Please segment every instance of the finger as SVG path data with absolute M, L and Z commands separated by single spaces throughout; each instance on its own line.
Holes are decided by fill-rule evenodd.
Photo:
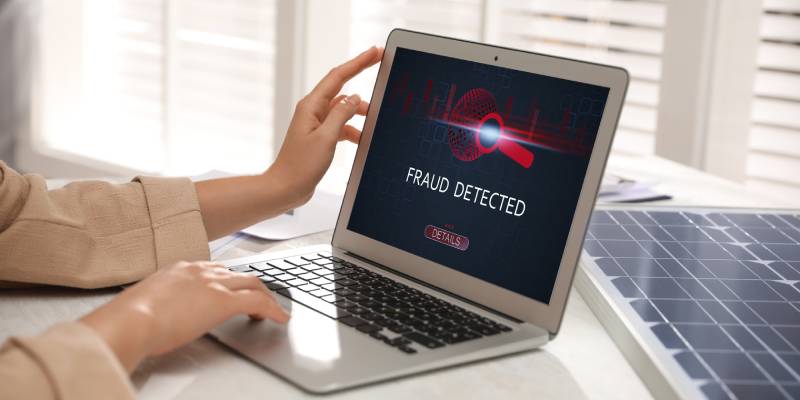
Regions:
M 339 93 L 346 82 L 365 69 L 375 64 L 381 60 L 383 54 L 383 50 L 373 46 L 347 62 L 332 69 L 317 85 L 311 92 L 310 97 L 319 96 L 327 100 L 331 99 Z
M 224 269 L 228 269 L 222 264 L 217 262 L 207 261 L 197 261 L 190 263 L 208 269 L 217 269 L 221 268 Z
M 252 276 L 245 275 L 237 273 L 233 273 L 229 275 L 219 275 L 215 280 L 231 291 L 244 290 L 242 289 L 255 290 L 262 290 L 267 291 L 266 287 L 259 278 Z
M 369 102 L 365 101 L 362 100 L 357 109 L 356 114 L 360 115 L 365 116 L 367 115 L 370 104 Z
M 342 94 L 341 94 L 337 96 L 329 102 L 329 108 L 328 106 L 329 111 L 338 103 L 344 100 L 347 96 L 348 95 Z
M 342 102 L 346 99 L 347 95 L 339 95 L 333 99 L 330 103 L 329 108 L 325 115 L 321 117 L 324 118 L 338 103 Z M 362 100 L 357 109 L 355 114 L 359 115 L 366 116 L 368 111 L 369 106 L 369 102 L 364 101 Z
M 347 121 L 355 115 L 361 102 L 359 95 L 351 95 L 345 99 L 345 101 L 337 103 L 328 114 L 325 119 L 317 130 L 321 134 L 338 140 L 339 135 Z
M 340 132 L 339 141 L 347 140 L 353 143 L 358 144 L 360 140 L 361 134 L 360 130 L 350 125 L 345 125 Z
M 276 322 L 283 323 L 288 322 L 290 316 L 277 302 L 271 294 L 258 290 L 245 290 L 236 292 L 234 295 L 239 306 L 239 312 L 250 315 L 253 319 L 270 319 Z

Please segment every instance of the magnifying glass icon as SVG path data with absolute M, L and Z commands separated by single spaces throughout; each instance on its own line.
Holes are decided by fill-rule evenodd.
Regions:
M 476 147 L 481 154 L 488 154 L 498 149 L 504 154 L 525 168 L 529 168 L 533 162 L 534 156 L 532 152 L 504 134 L 504 127 L 502 118 L 497 112 L 492 112 L 485 115 L 477 125 L 478 131 L 476 135 L 474 135 Z

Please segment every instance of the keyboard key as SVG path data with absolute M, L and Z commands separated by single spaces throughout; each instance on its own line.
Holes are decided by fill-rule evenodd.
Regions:
M 271 268 L 264 271 L 262 272 L 265 274 L 271 276 L 276 276 L 280 275 L 284 273 L 283 271 L 276 268 Z
M 442 343 L 421 333 L 417 332 L 410 332 L 403 336 L 427 348 L 431 349 L 438 348 L 444 346 Z
M 307 261 L 312 262 L 319 259 L 326 260 L 320 256 L 321 255 L 311 253 L 313 254 L 308 254 L 301 256 L 301 258 Z
M 310 263 L 310 262 L 306 260 L 299 256 L 294 256 L 296 257 L 290 257 L 285 259 L 285 261 L 291 264 L 299 267 L 300 266 L 306 265 Z
M 329 291 L 322 289 L 318 289 L 314 291 L 309 292 L 316 297 L 325 297 L 330 295 L 335 297 L 335 295 Z
M 287 263 L 283 260 L 269 260 L 268 264 L 274 267 L 284 271 L 292 269 L 296 267 L 294 265 Z
M 413 331 L 410 327 L 400 324 L 394 323 L 396 324 L 389 324 L 385 327 L 394 333 L 403 334 L 408 333 Z
M 329 284 L 332 282 L 327 279 L 319 277 L 315 275 L 315 278 L 312 278 L 311 283 L 313 283 L 317 285 L 322 285 Z
M 251 268 L 256 270 L 263 271 L 274 268 L 265 262 L 259 262 L 257 263 L 251 263 L 250 266 Z
M 275 282 L 276 280 L 275 278 L 267 275 L 264 275 L 258 278 L 265 283 L 271 282 Z
M 365 312 L 359 315 L 363 319 L 371 321 L 375 320 L 379 318 L 383 318 L 381 315 L 373 312 Z
M 353 327 L 356 327 L 360 325 L 367 324 L 367 322 L 355 316 L 348 316 L 346 317 L 342 317 L 338 319 L 338 320 L 346 325 Z
M 489 336 L 494 335 L 500 333 L 500 329 L 485 325 L 481 324 L 474 324 L 472 325 L 468 325 L 468 328 L 480 334 L 485 336 Z
M 286 271 L 287 273 L 295 275 L 301 275 L 306 273 L 308 272 L 304 269 L 299 267 Z
M 322 287 L 322 288 L 330 291 L 334 291 L 336 289 L 336 285 L 332 283 L 329 283 L 325 284 L 321 284 L 320 287 Z
M 476 339 L 482 336 L 478 333 L 472 332 L 464 328 L 457 328 L 457 329 L 445 332 L 435 334 L 434 337 L 443 341 L 449 344 L 455 344 L 470 340 Z
M 369 333 L 369 336 L 375 339 L 380 340 L 385 342 L 389 340 L 389 338 L 378 331 L 373 332 Z
M 265 285 L 270 289 L 274 291 L 276 291 L 282 289 L 287 288 L 287 285 L 283 283 L 279 282 L 265 282 Z
M 311 260 L 313 264 L 315 264 L 321 266 L 328 265 L 332 264 L 332 261 L 322 258 L 318 258 L 320 259 Z
M 339 307 L 344 308 L 350 307 L 354 304 L 345 299 L 341 299 L 341 298 L 333 302 Z
M 262 272 L 254 270 L 252 270 L 250 271 L 240 272 L 241 274 L 249 276 L 253 276 L 257 277 L 263 275 Z
M 367 313 L 370 311 L 369 310 L 358 305 L 352 305 L 347 308 L 347 309 L 350 313 L 355 314 L 362 314 Z
M 282 273 L 284 274 L 281 274 L 274 277 L 277 279 L 283 281 L 289 281 L 295 279 L 294 275 Z
M 324 301 L 300 290 L 296 288 L 288 288 L 279 290 L 276 292 L 287 297 L 288 297 L 297 302 L 315 310 L 333 319 L 341 319 L 350 315 L 346 310 L 341 309 L 330 303 Z
M 498 323 L 494 322 L 496 323 L 493 323 L 493 327 L 497 328 L 498 329 L 503 332 L 507 332 L 512 330 L 513 329 L 505 325 Z
M 342 279 L 334 280 L 337 285 L 340 286 L 351 286 L 356 284 L 356 282 L 346 278 L 344 279 Z M 351 290 L 355 290 L 357 289 L 353 289 Z
M 329 252 L 325 251 L 321 252 L 316 253 L 321 257 L 325 258 L 329 258 L 333 255 Z
M 422 329 L 419 330 L 422 332 L 432 336 L 446 332 L 448 330 L 441 326 L 434 324 L 429 324 Z
M 332 303 L 336 302 L 338 298 L 336 295 L 330 294 L 331 295 L 327 295 L 320 298 L 323 298 L 321 299 L 327 302 Z M 315 292 L 312 292 L 312 296 L 314 293 Z
M 311 284 L 304 284 L 306 285 L 298 286 L 299 289 L 304 291 L 305 292 L 310 292 L 318 290 L 319 288 L 318 286 Z
M 382 306 L 382 303 L 373 299 L 370 299 L 359 303 L 363 306 L 367 308 L 374 309 Z
M 365 285 L 361 284 L 355 284 L 350 286 L 350 289 L 357 292 L 368 291 L 369 289 L 369 287 Z
M 368 299 L 367 297 L 361 294 L 357 293 L 355 293 L 345 297 L 354 302 L 360 302 Z
M 379 302 L 384 303 L 386 303 L 397 300 L 392 297 L 382 293 L 375 296 L 373 296 L 373 299 Z
M 291 286 L 302 286 L 307 284 L 308 283 L 304 280 L 300 279 L 294 279 L 292 280 L 286 282 L 286 283 Z
M 318 278 L 318 276 L 316 274 L 309 272 L 306 273 L 298 276 L 298 277 L 305 280 L 310 281 Z
M 406 346 L 412 343 L 409 339 L 408 339 L 401 336 L 391 339 L 387 339 L 386 343 L 392 346 Z
M 398 346 L 397 348 L 403 352 L 407 354 L 415 354 L 418 352 L 415 349 L 407 346 Z
M 230 267 L 228 269 L 235 272 L 245 272 L 254 270 L 250 267 L 249 263 L 244 265 L 242 265 Z
M 370 324 L 361 324 L 363 325 L 356 326 L 356 329 L 364 333 L 371 333 L 379 331 L 382 329 L 381 327 L 376 325 Z
M 323 268 L 313 271 L 316 273 L 316 274 L 321 276 L 328 277 L 334 275 L 334 272 L 330 270 Z
M 318 265 L 311 263 L 313 264 L 304 265 L 303 268 L 309 271 L 315 272 L 319 270 L 325 270 L 324 267 Z
M 333 289 L 333 292 L 341 297 L 346 297 L 355 294 L 355 292 L 347 288 L 341 287 Z

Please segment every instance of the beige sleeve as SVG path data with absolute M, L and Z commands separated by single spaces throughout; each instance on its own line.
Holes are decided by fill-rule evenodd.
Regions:
M 11 338 L 0 350 L 0 397 L 11 399 L 56 399 L 63 400 L 78 399 L 82 400 L 105 399 L 134 399 L 134 391 L 125 370 L 105 343 L 93 330 L 77 322 L 59 324 L 39 336 L 28 338 Z
M 135 281 L 180 260 L 194 261 L 209 259 L 207 239 L 193 182 L 185 178 L 162 178 L 140 177 L 127 184 L 112 184 L 95 181 L 75 182 L 60 189 L 48 191 L 44 179 L 35 175 L 21 175 L 0 161 L 0 277 L 0 286 L 15 286 L 28 283 L 92 288 L 116 285 Z

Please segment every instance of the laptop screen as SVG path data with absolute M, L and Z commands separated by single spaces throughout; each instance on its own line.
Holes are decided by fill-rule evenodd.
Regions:
M 608 88 L 406 49 L 397 48 L 347 229 L 544 303 L 549 302 L 608 94 Z

